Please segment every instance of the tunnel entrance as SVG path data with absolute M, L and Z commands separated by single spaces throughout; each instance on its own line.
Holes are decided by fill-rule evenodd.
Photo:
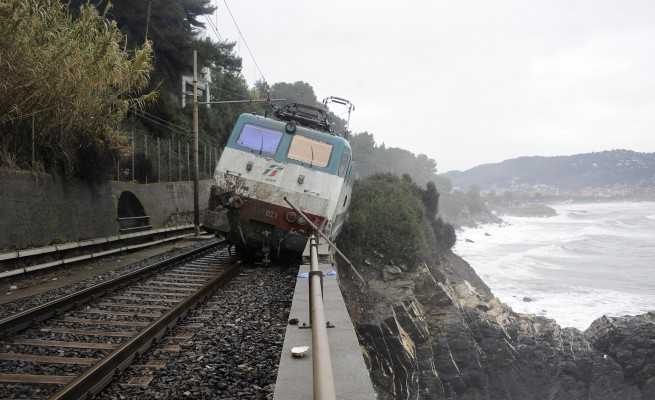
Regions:
M 145 212 L 145 210 L 139 199 L 131 192 L 125 191 L 120 194 L 118 203 L 117 218 L 119 225 L 119 230 L 121 234 L 126 233 L 130 233 L 152 229 L 150 224 L 149 217 Z

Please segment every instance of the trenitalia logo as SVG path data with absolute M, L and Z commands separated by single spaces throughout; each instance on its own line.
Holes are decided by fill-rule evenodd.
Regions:
M 263 172 L 263 175 L 270 177 L 274 177 L 280 172 L 284 169 L 284 167 L 280 165 L 272 164 Z

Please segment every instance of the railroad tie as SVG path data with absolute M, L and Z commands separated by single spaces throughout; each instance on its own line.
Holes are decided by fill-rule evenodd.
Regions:
M 75 342 L 35 339 L 21 339 L 17 340 L 13 340 L 11 343 L 18 345 L 25 345 L 41 347 L 59 347 L 66 348 L 89 349 L 111 350 L 119 346 L 118 344 L 109 343 L 87 342 Z
M 57 321 L 72 323 L 77 323 L 89 325 L 117 326 L 138 327 L 145 327 L 150 325 L 150 322 L 140 321 L 129 321 L 109 320 L 93 319 L 89 319 L 69 317 L 65 317 Z
M 35 384 L 48 384 L 63 385 L 67 384 L 75 378 L 75 376 L 44 375 L 24 374 L 5 374 L 3 372 L 0 376 L 0 383 L 12 383 Z
M 36 355 L 20 353 L 12 353 L 0 353 L 0 360 L 9 361 L 22 361 L 39 364 L 55 364 L 78 365 L 84 365 L 89 366 L 94 364 L 99 361 L 99 359 L 90 357 L 88 358 L 53 356 Z
M 133 337 L 138 331 L 90 331 L 75 329 L 57 328 L 44 328 L 39 331 L 47 333 L 49 332 L 65 334 L 83 336 L 94 336 L 125 337 Z

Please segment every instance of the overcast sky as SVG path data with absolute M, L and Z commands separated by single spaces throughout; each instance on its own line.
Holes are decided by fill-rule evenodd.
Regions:
M 425 154 L 435 159 L 441 172 L 524 155 L 558 155 L 621 148 L 652 152 L 655 146 L 655 0 L 593 1 L 556 0 L 474 1 L 410 1 L 335 0 L 327 1 L 259 0 L 227 0 L 268 82 L 304 80 L 312 85 L 320 98 L 333 94 L 351 99 L 357 107 L 352 119 L 352 131 L 371 131 L 379 142 Z M 239 39 L 222 0 L 215 0 L 220 34 L 233 40 Z M 244 75 L 252 84 L 259 75 L 241 42 L 238 49 L 244 60 Z

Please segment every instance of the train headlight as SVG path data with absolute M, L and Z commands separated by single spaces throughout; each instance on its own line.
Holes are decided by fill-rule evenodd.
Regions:
M 253 169 L 253 163 L 254 162 L 250 161 L 246 164 L 246 171 L 249 172 Z
M 297 216 L 296 212 L 290 211 L 288 212 L 287 212 L 285 216 L 286 220 L 290 223 L 295 223 L 298 219 L 298 214 Z
M 296 222 L 301 225 L 303 225 L 307 224 L 307 221 L 301 216 L 299 216 Z

